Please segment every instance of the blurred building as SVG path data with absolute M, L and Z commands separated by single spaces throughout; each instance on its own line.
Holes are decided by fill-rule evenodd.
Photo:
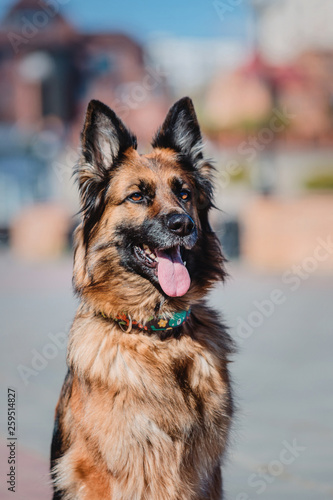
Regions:
M 229 72 L 241 65 L 245 62 L 250 53 L 248 49 L 245 48 L 243 43 L 234 39 L 223 39 L 175 38 L 166 37 L 153 40 L 145 47 L 151 58 L 162 67 L 175 95 L 180 96 L 191 94 L 198 94 L 206 87 L 208 82 L 220 71 Z
M 333 4 L 331 0 L 322 0 L 319 2 L 315 0 L 253 0 L 253 2 L 260 10 L 260 17 L 257 36 L 261 52 L 267 60 L 278 64 L 290 62 L 301 53 L 308 50 L 331 50 L 333 45 L 333 32 L 332 28 L 333 10 Z
M 293 66 L 289 70 L 289 78 L 282 78 L 279 87 L 279 103 L 281 107 L 287 109 L 293 114 L 293 118 L 290 123 L 289 132 L 289 137 L 298 140 L 308 141 L 308 145 L 321 145 L 325 146 L 333 144 L 333 47 L 328 50 L 307 50 L 298 55 L 293 62 Z
M 231 130 L 260 123 L 269 115 L 272 107 L 272 98 L 269 87 L 259 74 L 249 74 L 241 69 L 235 71 L 227 74 L 223 73 L 218 74 L 212 81 L 208 88 L 205 109 L 208 123 L 207 124 L 208 128 L 212 133 L 215 130 Z
M 333 144 L 333 50 L 313 50 L 301 52 L 292 62 L 276 64 L 269 63 L 260 53 L 254 53 L 246 64 L 229 73 L 222 72 L 216 75 L 207 87 L 204 104 L 205 114 L 205 129 L 212 138 L 223 140 L 228 140 L 228 133 L 239 138 L 243 134 L 258 131 L 263 127 L 267 127 L 272 116 L 277 110 L 286 116 L 288 122 L 283 130 L 284 142 L 312 147 L 317 144 L 328 145 Z M 266 149 L 276 145 L 276 141 L 269 141 Z
M 58 217 L 62 228 L 64 219 L 61 207 L 66 207 L 72 213 L 77 212 L 77 193 L 71 177 L 77 157 L 77 149 L 85 111 L 90 98 L 99 99 L 114 109 L 132 130 L 137 133 L 141 146 L 147 144 L 164 118 L 169 103 L 165 78 L 159 70 L 147 62 L 142 46 L 124 33 L 83 33 L 78 31 L 60 11 L 61 2 L 50 2 L 42 0 L 18 0 L 8 11 L 0 26 L 0 240 L 7 241 L 9 228 L 18 227 L 20 235 L 24 226 L 33 227 L 32 220 L 41 219 L 51 201 L 59 203 L 59 208 L 52 209 L 52 217 Z M 24 210 L 34 205 L 43 203 L 42 207 L 37 208 L 27 223 L 24 217 Z M 13 230 L 11 241 L 27 241 L 26 237 L 13 237 Z M 22 220 L 16 223 L 17 214 L 22 214 Z
M 43 120 L 56 117 L 66 124 L 81 120 L 83 111 L 90 98 L 103 100 L 122 115 L 130 115 L 130 111 L 148 104 L 154 126 L 159 119 L 159 104 L 153 102 L 154 95 L 163 93 L 165 89 L 163 77 L 149 74 L 145 65 L 143 49 L 135 40 L 121 33 L 104 33 L 88 34 L 78 32 L 60 12 L 58 3 L 49 3 L 42 0 L 20 0 L 9 10 L 0 27 L 0 121 L 28 127 L 40 126 Z M 145 90 L 146 79 L 149 92 Z M 154 109 L 154 103 L 158 109 Z

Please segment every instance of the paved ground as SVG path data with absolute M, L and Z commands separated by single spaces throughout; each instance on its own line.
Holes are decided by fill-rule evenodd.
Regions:
M 333 497 L 333 460 L 332 449 L 333 427 L 333 376 L 332 357 L 333 293 L 332 278 L 314 275 L 301 282 L 297 290 L 289 283 L 283 283 L 281 276 L 262 275 L 235 264 L 228 266 L 233 279 L 213 293 L 211 300 L 224 313 L 232 334 L 239 344 L 239 351 L 231 368 L 233 376 L 238 409 L 225 472 L 225 485 L 228 500 L 250 500 L 262 498 L 272 500 L 328 500 Z M 65 372 L 65 351 L 63 339 L 74 313 L 75 305 L 71 290 L 71 259 L 67 258 L 55 263 L 24 266 L 5 254 L 0 257 L 0 284 L 2 339 L 0 372 L 1 376 L 1 405 L 0 438 L 1 480 L 0 493 L 1 499 L 39 500 L 52 498 L 48 482 L 48 458 L 54 408 Z M 7 492 L 5 483 L 8 470 L 7 458 L 6 403 L 8 385 L 17 390 L 17 494 Z

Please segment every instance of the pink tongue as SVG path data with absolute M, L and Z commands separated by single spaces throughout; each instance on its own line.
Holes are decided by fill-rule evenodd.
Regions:
M 189 289 L 191 282 L 189 274 L 181 258 L 179 247 L 177 247 L 171 252 L 167 253 L 161 250 L 155 250 L 158 258 L 158 277 L 160 285 L 163 290 L 168 296 L 173 297 L 183 296 Z

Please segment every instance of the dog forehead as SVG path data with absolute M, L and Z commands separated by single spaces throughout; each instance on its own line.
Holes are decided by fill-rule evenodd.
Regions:
M 142 155 L 139 157 L 148 162 L 152 167 L 156 169 L 163 168 L 179 168 L 178 157 L 177 159 L 177 154 L 174 150 L 165 148 L 164 149 L 160 148 L 154 148 L 152 152 L 148 154 Z
M 116 176 L 123 179 L 123 181 L 133 183 L 137 181 L 144 181 L 148 184 L 157 185 L 162 183 L 166 183 L 170 184 L 175 177 L 185 176 L 177 158 L 177 153 L 171 150 L 164 150 L 154 149 L 152 153 L 140 155 L 136 152 L 138 151 L 131 150 L 126 153 L 120 169 L 117 170 Z

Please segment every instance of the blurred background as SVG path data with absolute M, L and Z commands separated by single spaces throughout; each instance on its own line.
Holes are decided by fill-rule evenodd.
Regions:
M 7 386 L 17 389 L 18 460 L 16 498 L 27 500 L 52 498 L 48 481 L 48 459 L 55 406 L 65 372 L 66 337 L 77 305 L 71 291 L 72 235 L 77 222 L 78 196 L 71 174 L 78 155 L 79 137 L 87 104 L 92 97 L 108 104 L 138 136 L 140 152 L 148 151 L 151 137 L 163 120 L 171 103 L 187 94 L 193 98 L 209 155 L 216 165 L 216 203 L 220 210 L 212 213 L 212 222 L 229 260 L 230 281 L 211 295 L 211 302 L 223 311 L 239 349 L 232 367 L 238 409 L 225 471 L 225 487 L 228 499 L 333 499 L 332 457 L 333 417 L 332 368 L 333 272 L 333 2 L 325 0 L 275 0 L 205 0 L 154 2 L 83 0 L 2 0 L 0 7 L 0 246 L 2 343 L 1 360 L 1 498 L 10 498 L 6 483 L 8 464 L 6 404 Z

